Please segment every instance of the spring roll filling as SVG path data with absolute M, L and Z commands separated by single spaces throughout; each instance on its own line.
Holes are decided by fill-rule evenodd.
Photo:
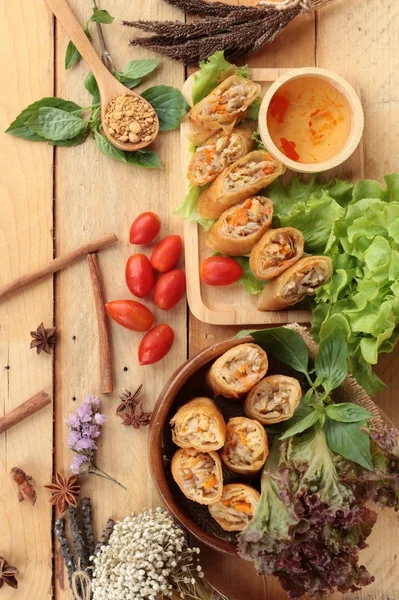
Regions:
M 244 493 L 237 493 L 231 497 L 224 499 L 212 506 L 212 515 L 216 520 L 225 521 L 232 525 L 242 526 L 242 527 L 246 526 L 253 517 L 255 508 L 247 498 Z
M 253 403 L 253 407 L 258 414 L 271 419 L 289 415 L 291 411 L 290 399 L 292 391 L 292 387 L 289 383 L 277 382 L 269 382 L 260 390 L 254 394 Z
M 260 266 L 263 271 L 276 267 L 287 261 L 288 261 L 295 257 L 296 253 L 296 244 L 294 239 L 289 234 L 283 233 L 278 233 L 263 250 L 263 254 L 260 262 Z
M 254 93 L 255 89 L 251 81 L 246 82 L 233 82 L 226 90 L 217 89 L 209 96 L 209 101 L 204 103 L 200 112 L 201 116 L 221 115 L 223 116 L 232 113 L 241 112 L 246 110 L 248 106 L 257 97 Z
M 201 414 L 196 414 L 189 417 L 181 424 L 177 423 L 175 425 L 175 434 L 180 438 L 184 437 L 187 442 L 191 442 L 197 445 L 199 441 L 202 444 L 208 443 L 213 444 L 218 442 L 216 418 Z
M 220 483 L 217 476 L 217 465 L 211 456 L 205 453 L 197 452 L 192 452 L 183 454 L 180 464 L 180 468 L 183 478 L 182 484 L 185 491 L 191 496 L 199 496 L 202 498 L 211 498 L 217 494 Z
M 258 232 L 265 222 L 269 220 L 271 209 L 269 205 L 265 204 L 265 200 L 258 197 L 247 199 L 243 204 L 238 206 L 232 213 L 227 216 L 223 224 L 222 231 L 223 235 L 238 238 L 246 237 Z
M 235 133 L 229 134 L 221 134 L 217 140 L 209 141 L 203 146 L 196 148 L 194 174 L 197 180 L 201 180 L 218 174 L 225 168 L 231 164 L 241 155 L 242 147 L 241 139 L 239 135 Z
M 307 266 L 293 274 L 291 278 L 286 283 L 282 291 L 282 297 L 286 299 L 297 298 L 301 298 L 304 296 L 314 295 L 317 289 L 328 281 L 329 276 L 325 269 L 324 265 L 318 264 Z
M 227 384 L 240 387 L 244 384 L 249 386 L 257 380 L 259 371 L 261 370 L 262 364 L 262 358 L 259 352 L 256 348 L 250 348 L 250 351 L 243 350 L 237 355 L 232 358 L 222 365 L 220 372 L 220 376 Z
M 229 463 L 235 466 L 241 467 L 250 466 L 255 462 L 261 459 L 263 448 L 260 439 L 260 435 L 259 431 L 255 425 L 246 422 L 241 424 L 235 424 L 234 426 L 228 425 L 227 430 L 227 435 L 225 447 L 225 456 Z
M 274 173 L 276 169 L 276 164 L 272 161 L 268 161 L 264 160 L 259 162 L 251 161 L 232 170 L 228 174 L 224 182 L 225 191 L 236 191 L 244 187 L 253 185 L 266 176 Z

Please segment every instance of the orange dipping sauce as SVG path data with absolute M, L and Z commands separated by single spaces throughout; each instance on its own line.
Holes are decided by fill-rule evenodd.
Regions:
M 352 109 L 345 95 L 336 87 L 328 81 L 322 78 L 308 75 L 295 78 L 280 87 L 269 104 L 267 115 L 267 124 L 269 133 L 276 147 L 289 158 L 296 162 L 306 164 L 315 164 L 327 161 L 339 154 L 347 144 L 352 128 Z

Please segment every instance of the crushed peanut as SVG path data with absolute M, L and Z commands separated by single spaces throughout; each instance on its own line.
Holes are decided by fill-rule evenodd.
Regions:
M 138 96 L 134 96 L 126 94 L 117 96 L 112 100 L 107 107 L 105 115 L 105 123 L 108 129 L 109 134 L 117 140 L 121 142 L 130 142 L 134 143 L 145 142 L 149 142 L 153 139 L 157 124 L 156 112 L 148 106 L 147 102 Z

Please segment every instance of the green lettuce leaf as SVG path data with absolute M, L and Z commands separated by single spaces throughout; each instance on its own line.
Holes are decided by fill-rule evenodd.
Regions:
M 198 214 L 197 207 L 198 201 L 201 194 L 206 188 L 208 186 L 197 186 L 189 184 L 188 192 L 180 204 L 172 213 L 182 218 L 190 220 L 190 221 L 199 223 L 205 231 L 208 231 L 212 226 L 215 220 L 205 219 Z
M 237 282 L 240 285 L 246 290 L 246 292 L 252 295 L 259 295 L 265 287 L 266 283 L 259 280 L 255 277 L 249 265 L 249 257 L 244 256 L 240 257 L 233 257 L 241 266 L 243 270 L 243 274 Z
M 204 98 L 225 79 L 229 76 L 236 74 L 242 77 L 249 78 L 249 72 L 247 66 L 238 67 L 225 59 L 223 51 L 218 51 L 213 54 L 207 59 L 200 63 L 200 71 L 198 75 L 194 75 L 194 82 L 192 90 L 192 100 L 194 105 Z

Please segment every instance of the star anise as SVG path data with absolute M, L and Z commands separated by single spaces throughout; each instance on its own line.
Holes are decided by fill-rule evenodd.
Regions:
M 123 420 L 123 425 L 132 427 L 138 429 L 149 424 L 151 419 L 151 412 L 147 412 L 143 410 L 142 401 L 139 401 L 138 398 L 142 388 L 141 384 L 138 389 L 133 394 L 127 390 L 120 396 L 121 404 L 117 407 L 116 414 Z
M 30 334 L 32 336 L 33 340 L 30 345 L 30 349 L 36 348 L 38 355 L 43 351 L 47 353 L 47 354 L 51 354 L 51 346 L 55 344 L 56 338 L 55 331 L 56 333 L 56 328 L 45 328 L 43 322 L 42 322 L 36 331 L 31 331 Z
M 129 390 L 125 390 L 125 391 L 120 397 L 121 402 L 116 411 L 118 414 L 129 408 L 133 407 L 137 404 L 139 395 L 140 395 L 143 385 L 142 387 L 142 383 L 133 394 Z
M 0 556 L 0 590 L 3 586 L 5 584 L 17 590 L 18 586 L 18 582 L 15 575 L 18 575 L 18 570 L 16 567 L 10 566 L 4 557 Z
M 45 487 L 51 491 L 51 496 L 50 500 L 51 504 L 55 505 L 59 513 L 63 513 L 68 507 L 77 508 L 77 498 L 79 495 L 81 488 L 78 476 L 74 475 L 67 479 L 58 473 L 55 476 L 55 484 L 46 485 Z

